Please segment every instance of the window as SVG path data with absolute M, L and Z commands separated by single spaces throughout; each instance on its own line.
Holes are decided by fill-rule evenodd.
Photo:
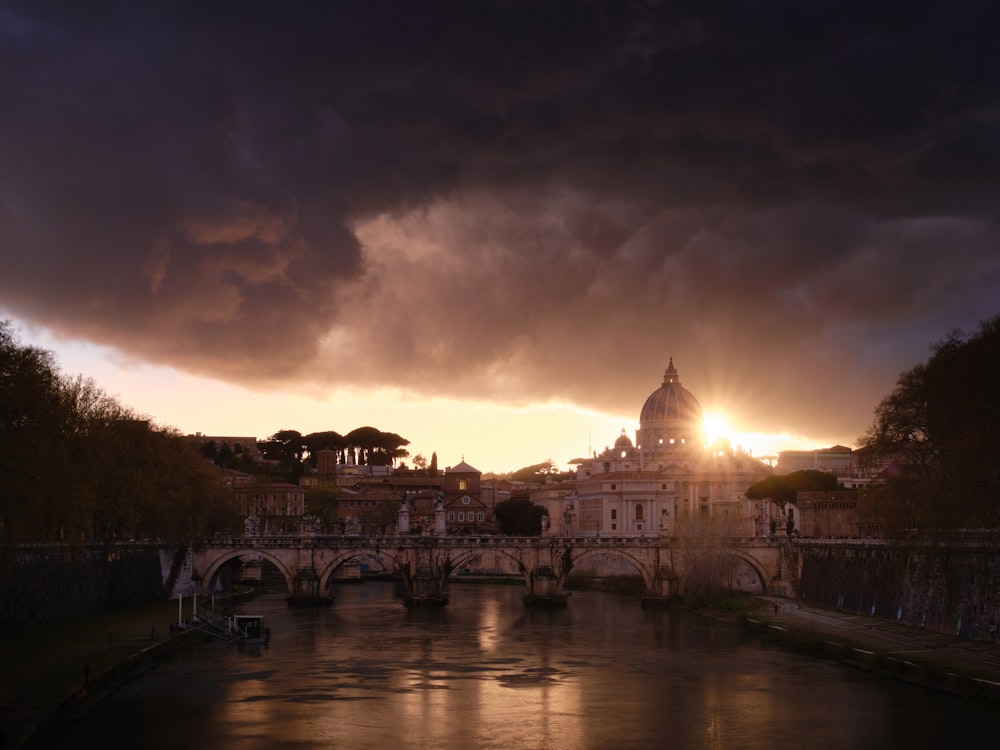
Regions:
M 636 521 L 643 521 L 643 505 L 637 505 L 635 511 L 635 517 Z
M 617 525 L 616 523 L 612 523 L 611 526 L 611 530 L 613 530 L 613 531 L 617 529 Z
M 453 511 L 448 513 L 448 521 L 454 521 L 455 519 L 455 514 Z
M 460 479 L 458 482 L 458 487 L 459 491 L 463 491 L 467 490 L 468 486 L 467 480 L 465 479 Z
M 611 509 L 611 518 L 612 520 L 616 520 L 617 516 L 617 510 L 615 509 Z
M 480 511 L 477 515 L 477 520 L 479 521 L 483 521 L 484 519 L 484 512 Z
M 611 489 L 612 491 L 616 490 L 616 484 L 611 484 Z
M 464 522 L 465 518 L 465 514 L 463 511 L 459 511 L 458 516 L 458 521 L 460 522 Z

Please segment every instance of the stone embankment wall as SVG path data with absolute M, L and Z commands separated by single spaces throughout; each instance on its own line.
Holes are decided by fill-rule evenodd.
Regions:
M 156 547 L 125 544 L 98 548 L 59 546 L 19 547 L 15 555 L 7 554 L 0 557 L 0 635 L 6 635 L 42 625 L 60 622 L 92 613 L 128 605 L 164 599 L 164 584 L 159 551 Z
M 959 635 L 968 639 L 996 642 L 1000 620 L 1000 547 L 973 543 L 916 541 L 882 546 L 858 544 L 796 544 L 801 559 L 800 600 L 820 607 L 864 614 L 934 631 Z
M 164 658 L 176 653 L 192 639 L 208 637 L 196 630 L 187 630 L 130 656 L 90 679 L 87 685 L 73 691 L 57 704 L 51 712 L 31 728 L 29 739 L 24 744 L 24 750 L 42 750 L 55 747 L 67 746 L 66 728 L 74 719 L 87 710 L 104 696 L 126 682 L 140 675 Z

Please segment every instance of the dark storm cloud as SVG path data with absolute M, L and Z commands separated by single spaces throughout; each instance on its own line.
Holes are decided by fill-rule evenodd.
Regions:
M 684 3 L 510 2 L 166 5 L 11 2 L 0 8 L 0 304 L 12 314 L 156 361 L 249 383 L 305 379 L 401 386 L 417 393 L 525 400 L 558 398 L 631 415 L 674 353 L 686 384 L 704 401 L 717 400 L 764 428 L 856 435 L 899 372 L 926 357 L 928 343 L 997 312 L 1000 278 L 995 220 L 1000 170 L 1000 67 L 991 36 L 1000 17 L 987 3 Z

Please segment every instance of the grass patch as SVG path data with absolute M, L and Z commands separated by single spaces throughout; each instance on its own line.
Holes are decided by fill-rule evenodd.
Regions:
M 706 602 L 691 608 L 695 611 L 706 616 L 737 620 L 748 616 L 768 603 L 751 594 L 729 593 L 719 593 Z

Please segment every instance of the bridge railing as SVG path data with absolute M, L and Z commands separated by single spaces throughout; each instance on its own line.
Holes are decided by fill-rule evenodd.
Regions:
M 523 546 L 540 547 L 569 545 L 583 547 L 620 546 L 659 546 L 666 540 L 658 536 L 629 535 L 515 536 L 476 534 L 422 535 L 377 535 L 255 534 L 242 536 L 216 536 L 206 546 L 274 547 L 309 546 L 367 547 L 376 546 L 455 546 L 464 547 L 487 546 Z
M 689 540 L 647 535 L 508 536 L 492 534 L 450 534 L 441 536 L 413 534 L 387 535 L 347 535 L 287 534 L 260 534 L 241 536 L 217 536 L 204 546 L 216 547 L 261 549 L 274 548 L 335 548 L 339 549 L 425 547 L 451 548 L 544 547 L 607 548 L 613 547 L 646 548 L 689 542 L 697 544 L 706 540 Z M 773 546 L 789 541 L 788 537 L 746 538 L 731 537 L 712 540 L 727 546 Z

